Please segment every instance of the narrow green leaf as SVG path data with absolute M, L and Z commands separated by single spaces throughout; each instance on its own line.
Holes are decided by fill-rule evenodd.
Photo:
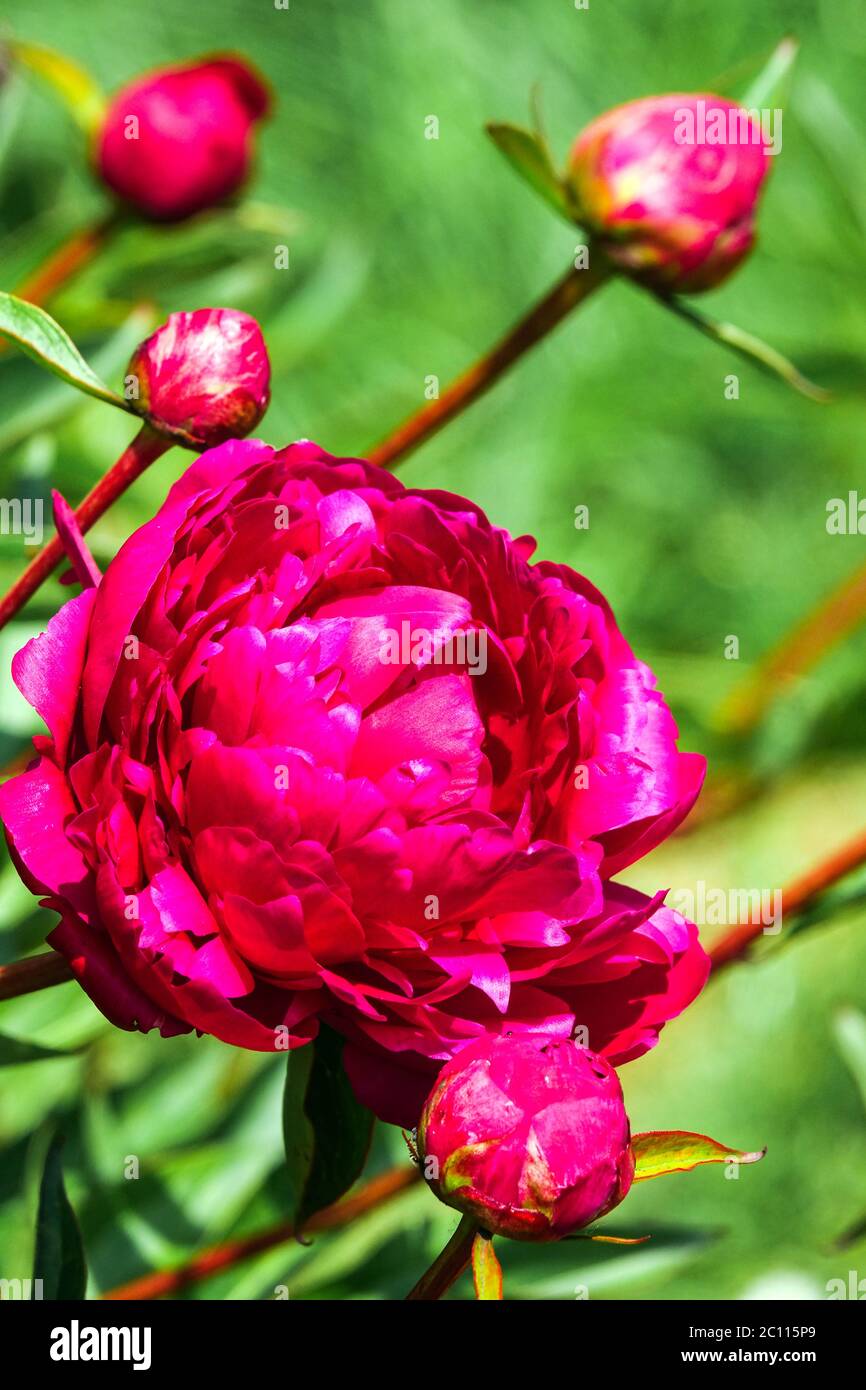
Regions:
M 781 106 L 787 93 L 788 79 L 799 49 L 799 42 L 793 35 L 787 35 L 777 44 L 738 63 L 706 84 L 704 90 L 737 101 L 745 108 Z
M 473 1241 L 471 1260 L 476 1299 L 480 1301 L 499 1301 L 503 1299 L 503 1279 L 501 1267 L 493 1246 L 493 1237 L 478 1231 Z
M 356 1100 L 342 1064 L 344 1039 L 323 1025 L 311 1049 L 314 1055 L 304 1106 L 314 1136 L 312 1161 L 296 1220 L 300 1227 L 313 1213 L 333 1203 L 349 1189 L 362 1172 L 369 1148 L 374 1120 L 373 1114 Z
M 837 1046 L 855 1081 L 866 1105 L 866 1015 L 850 1007 L 841 1011 L 836 1015 L 833 1025 Z
M 777 109 L 783 107 L 787 98 L 791 72 L 799 51 L 799 42 L 794 36 L 788 35 L 772 50 L 760 71 L 750 83 L 740 98 L 740 105 L 745 109 Z
M 286 1079 L 283 1096 L 283 1127 L 286 1161 L 286 1171 L 289 1187 L 289 1219 L 296 1224 L 313 1161 L 314 1149 L 313 1127 L 305 1111 L 305 1101 L 314 1059 L 312 1044 L 288 1051 Z
M 36 1061 L 40 1061 L 63 1058 L 69 1059 L 73 1054 L 66 1052 L 45 1048 L 2 1035 L 0 1035 L 0 1067 Z
M 56 1134 L 50 1143 L 41 1179 L 37 1219 L 33 1280 L 42 1280 L 41 1297 L 48 1301 L 81 1300 L 85 1297 L 87 1273 L 83 1244 L 75 1215 L 65 1191 L 61 1163 L 62 1137 Z
M 323 1025 L 314 1043 L 290 1052 L 284 1093 L 283 1122 L 289 1190 L 289 1217 L 300 1231 L 309 1216 L 336 1201 L 349 1189 L 363 1171 L 375 1117 L 356 1101 L 342 1064 L 343 1038 Z
M 578 1232 L 565 1239 L 584 1239 L 598 1243 L 625 1246 L 633 1246 L 643 1244 L 651 1239 L 650 1235 L 635 1237 L 618 1236 L 587 1232 Z
M 100 125 L 105 113 L 106 99 L 100 87 L 89 73 L 64 55 L 42 46 L 22 41 L 12 41 L 8 46 L 14 57 L 24 66 L 44 80 L 61 99 L 76 122 L 89 137 Z
M 635 1182 L 679 1171 L 688 1171 L 702 1164 L 728 1162 L 747 1164 L 756 1162 L 764 1157 L 766 1150 L 749 1152 L 732 1149 L 704 1135 L 682 1131 L 655 1131 L 634 1135 L 631 1141 L 636 1163 Z
M 110 390 L 87 363 L 65 331 L 42 309 L 5 292 L 0 292 L 0 335 L 8 338 L 30 357 L 78 389 L 121 409 L 128 410 L 127 403 Z
M 766 372 L 780 379 L 799 393 L 815 401 L 823 403 L 831 399 L 831 393 L 807 379 L 787 358 L 755 336 L 729 323 L 715 320 L 677 297 L 654 291 L 656 298 L 668 309 L 691 324 L 714 341 L 731 349 Z
M 523 178 L 562 216 L 571 223 L 574 219 L 565 186 L 555 170 L 547 144 L 542 135 L 508 123 L 488 123 L 486 127 L 487 132 L 498 148 L 519 175 Z

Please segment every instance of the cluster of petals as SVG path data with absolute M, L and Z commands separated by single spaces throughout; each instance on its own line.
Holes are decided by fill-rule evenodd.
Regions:
M 677 750 L 677 728 L 648 668 L 633 655 L 602 595 L 572 568 L 532 559 L 533 543 L 494 527 L 476 505 L 452 493 L 415 490 L 359 460 L 332 458 L 307 441 L 276 451 L 257 441 L 230 441 L 202 455 L 175 484 L 158 514 L 124 544 L 99 583 L 70 600 L 14 661 L 13 678 L 48 726 L 29 769 L 0 788 L 0 810 L 21 873 L 61 917 L 50 937 L 98 1006 L 117 1025 L 174 1034 L 195 1029 L 251 1050 L 303 1046 L 324 1022 L 345 1036 L 345 1064 L 358 1095 L 385 1119 L 411 1126 L 442 1063 L 489 1034 L 579 1036 L 614 1066 L 640 1055 L 701 989 L 708 970 L 695 927 L 655 898 L 613 882 L 614 876 L 662 841 L 689 811 L 703 781 L 703 758 Z

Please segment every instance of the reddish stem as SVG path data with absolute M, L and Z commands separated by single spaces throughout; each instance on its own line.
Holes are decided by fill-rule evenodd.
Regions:
M 94 258 L 97 253 L 102 249 L 121 223 L 121 216 L 117 211 L 113 211 L 96 223 L 74 234 L 46 259 L 39 268 L 20 282 L 13 292 L 19 298 L 36 305 L 44 305 L 73 276 Z
M 746 733 L 753 729 L 785 687 L 814 667 L 825 654 L 866 620 L 866 565 L 861 565 L 812 609 L 781 641 L 764 656 L 742 684 L 737 686 L 724 702 L 719 715 L 720 724 L 734 732 Z
M 434 1301 L 443 1297 L 469 1265 L 475 1236 L 479 1228 L 477 1220 L 465 1214 L 452 1236 L 440 1254 L 407 1296 L 407 1301 Z
M 407 419 L 380 443 L 365 454 L 367 461 L 392 470 L 413 451 L 493 386 L 498 379 L 526 352 L 538 342 L 609 277 L 610 272 L 598 257 L 598 264 L 583 270 L 571 269 L 505 336 L 493 349 L 450 385 L 441 396 Z
M 145 424 L 121 457 L 98 482 L 76 509 L 74 515 L 80 531 L 84 533 L 98 520 L 109 507 L 151 463 L 171 447 L 171 442 L 155 432 L 149 425 Z M 36 556 L 18 580 L 0 601 L 0 630 L 21 609 L 64 558 L 63 544 L 59 536 L 55 535 L 45 548 Z
M 72 970 L 65 958 L 55 951 L 49 951 L 11 964 L 0 968 L 0 1000 L 21 996 L 51 986 L 68 981 L 73 978 Z
M 296 1232 L 290 1224 L 284 1223 L 252 1236 L 214 1246 L 202 1252 L 185 1265 L 173 1270 L 155 1272 L 120 1286 L 102 1295 L 105 1300 L 149 1300 L 177 1293 L 253 1256 L 294 1240 Z M 416 1168 L 401 1165 L 372 1179 L 356 1193 L 314 1214 L 305 1225 L 304 1234 L 336 1229 L 385 1203 L 418 1181 L 420 1175 Z
M 810 906 L 817 897 L 839 880 L 866 862 L 866 830 L 862 832 L 790 884 L 782 892 L 782 920 L 801 913 Z M 763 922 L 737 925 L 715 943 L 709 952 L 714 976 L 723 967 L 742 957 L 765 930 Z

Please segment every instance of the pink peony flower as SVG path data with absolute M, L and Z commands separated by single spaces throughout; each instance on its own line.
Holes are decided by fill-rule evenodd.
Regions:
M 444 1203 L 476 1218 L 484 1230 L 518 1239 L 541 1241 L 559 1239 L 590 1224 L 618 1205 L 629 1192 L 635 1169 L 629 1123 L 617 1074 L 605 1059 L 567 1039 L 539 1035 L 486 1037 L 468 1046 L 443 1068 L 425 1105 L 418 1130 L 419 1158 L 431 1189 Z
M 204 448 L 247 434 L 259 423 L 270 401 L 270 361 L 257 320 L 237 310 L 209 308 L 174 314 L 138 347 L 126 371 L 138 384 L 137 409 L 163 433 L 177 432 Z
M 703 781 L 704 759 L 676 750 L 677 729 L 647 667 L 634 657 L 599 591 L 566 566 L 530 562 L 532 542 L 495 529 L 475 505 L 449 493 L 405 489 L 393 476 L 357 460 L 335 460 L 307 441 L 277 452 L 256 441 L 229 442 L 200 457 L 174 486 L 160 512 L 122 547 L 100 584 L 70 601 L 13 661 L 15 682 L 49 725 L 34 766 L 0 788 L 0 812 L 24 877 L 62 917 L 48 940 L 67 957 L 90 996 L 116 1024 L 169 1034 L 196 1029 L 243 1047 L 265 1050 L 308 1042 L 322 1019 L 344 1033 L 346 1065 L 359 1096 L 387 1120 L 413 1125 L 441 1063 L 487 1032 L 570 1034 L 580 1025 L 591 1048 L 617 1064 L 642 1054 L 702 988 L 708 968 L 695 928 L 654 898 L 610 882 L 610 876 L 658 844 L 687 814 Z
M 731 101 L 709 95 L 674 94 L 632 101 L 601 115 L 582 132 L 571 151 L 568 175 L 575 195 L 578 215 L 616 265 L 640 279 L 676 291 L 699 291 L 720 284 L 746 256 L 754 241 L 756 204 L 771 163 L 768 142 L 760 126 Z
M 99 173 L 113 191 L 146 218 L 161 221 L 179 221 L 232 195 L 246 177 L 250 161 L 253 127 L 267 112 L 270 102 L 269 92 L 260 76 L 242 59 L 226 54 L 163 69 L 136 79 L 114 96 L 97 139 L 95 155 Z

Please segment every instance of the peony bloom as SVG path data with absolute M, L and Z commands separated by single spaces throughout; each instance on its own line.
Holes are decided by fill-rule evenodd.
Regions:
M 756 204 L 770 167 L 769 145 L 759 125 L 733 103 L 720 97 L 674 94 L 633 101 L 603 114 L 589 125 L 577 139 L 570 156 L 568 174 L 579 217 L 619 268 L 649 283 L 677 291 L 700 291 L 720 284 L 746 256 L 754 241 Z
M 268 112 L 269 92 L 259 75 L 241 59 L 226 55 L 163 69 L 136 79 L 114 97 L 97 138 L 95 154 L 98 171 L 114 192 L 149 220 L 179 221 L 232 195 L 246 177 L 250 163 L 253 127 Z
M 270 362 L 262 333 L 256 320 L 239 310 L 210 308 L 172 314 L 136 351 L 126 371 L 137 385 L 137 410 L 163 433 L 179 433 L 203 449 L 248 434 L 260 421 L 269 403 Z
M 232 1044 L 263 1050 L 310 1041 L 321 1018 L 344 1034 L 346 1066 L 359 1096 L 387 1120 L 413 1125 L 441 1063 L 486 1033 L 581 1035 L 615 1064 L 642 1054 L 703 986 L 708 966 L 694 927 L 662 904 L 609 879 L 661 841 L 687 814 L 703 781 L 703 758 L 676 750 L 677 729 L 647 667 L 635 658 L 598 590 L 566 566 L 531 562 L 532 542 L 495 528 L 474 504 L 449 493 L 405 489 L 393 476 L 360 461 L 334 459 L 306 441 L 277 452 L 257 441 L 231 441 L 200 457 L 172 489 L 158 515 L 125 543 L 98 586 L 71 600 L 14 659 L 14 681 L 46 721 L 52 736 L 37 739 L 38 762 L 0 789 L 0 812 L 25 879 L 62 917 L 49 938 L 108 1017 L 129 1028 L 208 1032 Z
M 486 1037 L 468 1046 L 443 1068 L 425 1105 L 418 1131 L 419 1156 L 432 1191 L 445 1203 L 475 1218 L 488 1233 L 535 1241 L 559 1239 L 590 1224 L 619 1204 L 629 1192 L 635 1169 L 628 1119 L 617 1074 L 605 1059 L 567 1039 L 538 1035 Z

